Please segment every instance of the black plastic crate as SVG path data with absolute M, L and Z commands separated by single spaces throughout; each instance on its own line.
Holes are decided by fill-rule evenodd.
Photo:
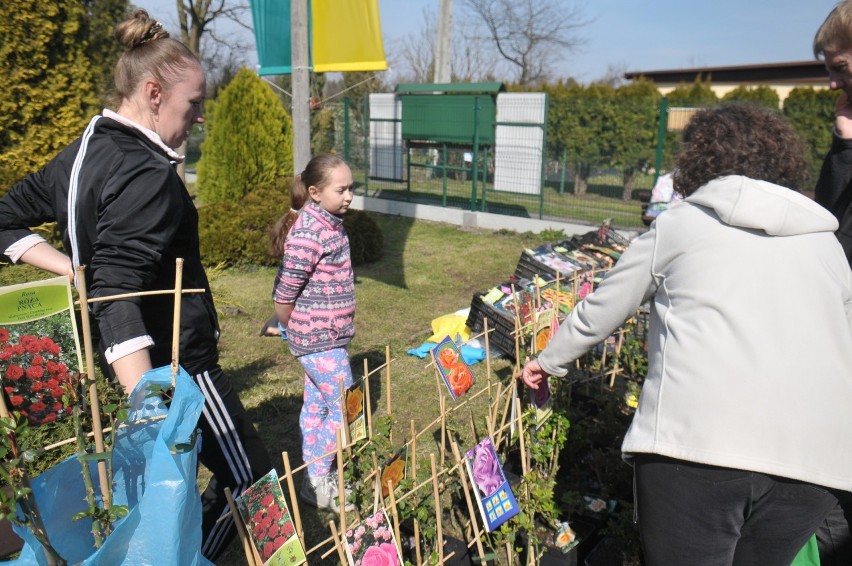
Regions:
M 489 344 L 498 349 L 514 360 L 516 355 L 514 334 L 515 326 L 515 318 L 513 314 L 493 306 L 483 301 L 481 293 L 473 294 L 470 310 L 466 324 L 475 335 L 484 330 L 484 320 L 487 316 L 489 323 L 489 329 L 494 329 L 489 335 Z
M 566 270 L 558 270 L 554 267 L 543 262 L 525 249 L 521 254 L 514 273 L 515 277 L 525 279 L 532 281 L 538 276 L 547 281 L 555 280 L 558 272 L 561 280 L 566 281 L 572 277 L 585 267 L 572 262 L 569 258 L 554 250 L 550 244 L 546 244 L 532 251 L 541 251 L 545 253 L 551 253 L 558 257 L 561 261 L 577 265 L 578 269 Z

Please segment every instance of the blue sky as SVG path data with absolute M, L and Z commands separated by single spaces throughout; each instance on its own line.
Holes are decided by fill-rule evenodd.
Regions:
M 625 71 L 643 71 L 702 66 L 744 65 L 812 59 L 811 44 L 815 31 L 837 1 L 831 0 L 586 0 L 583 12 L 592 22 L 580 32 L 587 42 L 580 50 L 566 54 L 558 70 L 560 76 L 572 76 L 584 83 L 604 76 L 609 65 Z M 424 7 L 437 13 L 439 0 L 378 0 L 384 37 L 389 40 L 417 32 L 421 25 Z M 173 30 L 176 22 L 174 0 L 137 0 L 133 3 L 146 9 Z M 455 19 L 461 17 L 461 1 L 455 0 Z M 247 62 L 256 63 L 256 54 L 246 55 Z M 574 1 L 564 0 L 569 5 L 575 5 Z

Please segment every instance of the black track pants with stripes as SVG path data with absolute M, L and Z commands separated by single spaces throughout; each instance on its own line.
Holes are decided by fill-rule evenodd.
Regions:
M 204 396 L 205 402 L 199 424 L 201 431 L 201 448 L 198 460 L 213 473 L 209 483 L 202 496 L 202 553 L 212 562 L 235 534 L 234 523 L 230 516 L 220 521 L 220 517 L 229 512 L 224 489 L 229 487 L 235 497 L 270 470 L 272 466 L 266 449 L 235 391 L 218 365 L 211 369 L 193 376 Z

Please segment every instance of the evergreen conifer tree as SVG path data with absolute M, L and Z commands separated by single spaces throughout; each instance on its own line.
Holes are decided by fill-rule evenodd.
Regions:
M 78 0 L 59 0 L 48 2 L 37 0 L 18 0 L 0 19 L 0 69 L 3 79 L 0 89 L 0 193 L 28 173 L 38 169 L 70 142 L 81 134 L 90 115 L 97 111 L 98 101 L 94 85 L 96 73 L 85 52 L 88 30 L 85 24 L 86 6 Z
M 217 101 L 208 108 L 206 119 L 209 127 L 207 137 L 201 147 L 201 158 L 198 165 L 198 190 L 201 200 L 206 204 L 221 202 L 235 202 L 255 188 L 273 185 L 277 179 L 293 176 L 293 144 L 292 121 L 271 89 L 251 70 L 243 68 L 236 75 L 229 85 L 222 90 Z

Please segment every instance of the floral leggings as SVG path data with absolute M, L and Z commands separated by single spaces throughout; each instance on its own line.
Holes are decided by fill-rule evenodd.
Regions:
M 346 348 L 336 348 L 326 351 L 305 355 L 298 358 L 305 371 L 303 406 L 300 415 L 300 427 L 302 435 L 302 449 L 303 461 L 307 463 L 307 469 L 310 476 L 322 476 L 328 474 L 335 459 L 336 441 L 336 432 L 343 420 L 342 399 L 340 385 L 341 378 L 346 389 L 352 386 L 352 373 Z

